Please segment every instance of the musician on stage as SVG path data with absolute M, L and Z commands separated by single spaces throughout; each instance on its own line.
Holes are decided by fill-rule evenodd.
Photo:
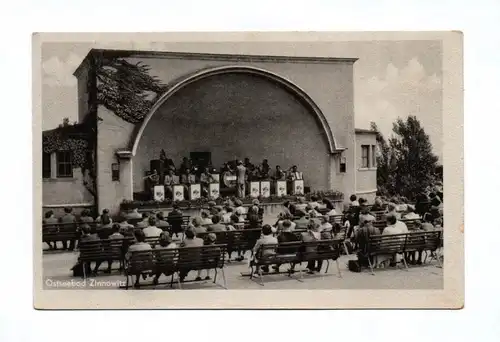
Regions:
M 237 196 L 240 198 L 244 198 L 246 193 L 246 172 L 247 168 L 243 165 L 243 162 L 239 161 L 236 169 L 237 177 Z
M 260 179 L 264 180 L 269 179 L 270 175 L 270 167 L 267 159 L 264 159 L 262 163 L 259 167 Z
M 165 193 L 166 197 L 172 198 L 173 194 L 173 186 L 179 184 L 179 177 L 174 174 L 174 170 L 170 168 L 167 172 L 167 175 L 165 175 L 164 183 L 165 187 Z
M 159 185 L 159 175 L 156 169 L 154 169 L 152 173 L 145 177 L 145 178 L 147 181 L 150 192 L 152 195 L 154 192 L 154 187 L 157 185 Z
M 200 176 L 200 180 L 202 191 L 202 196 L 207 197 L 209 197 L 209 185 L 210 183 L 214 183 L 216 182 L 213 176 L 209 173 L 208 168 L 204 167 Z
M 295 165 L 294 165 L 289 172 L 288 179 L 292 181 L 297 180 L 303 180 L 303 173 L 298 171 L 298 167 Z
M 191 168 L 193 169 L 185 169 L 185 173 L 181 175 L 181 182 L 184 186 L 185 192 L 185 198 L 187 198 L 187 194 L 189 193 L 189 185 L 191 184 L 195 184 L 196 182 L 196 176 L 197 169 L 195 168 Z
M 277 181 L 281 181 L 286 179 L 286 175 L 285 171 L 281 169 L 280 165 L 277 165 L 276 168 L 275 173 L 274 171 L 273 179 Z
M 190 171 L 192 167 L 190 160 L 186 157 L 184 157 L 179 170 L 181 175 L 183 175 L 189 172 L 191 172 Z
M 251 163 L 249 158 L 247 156 L 244 160 L 243 166 L 248 169 L 253 169 L 254 167 L 255 166 Z

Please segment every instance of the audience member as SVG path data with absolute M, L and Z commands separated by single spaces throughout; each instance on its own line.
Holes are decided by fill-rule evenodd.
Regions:
M 101 223 L 102 222 L 103 216 L 108 216 L 106 217 L 110 218 L 112 224 L 112 221 L 109 215 L 109 209 L 103 209 L 102 214 L 96 218 L 95 222 L 97 223 Z
M 335 206 L 332 201 L 331 201 L 328 199 L 323 199 L 323 203 L 325 204 L 326 209 L 328 209 L 328 212 L 325 214 L 329 216 L 338 215 L 337 210 L 336 212 Z
M 52 224 L 56 225 L 59 221 L 55 217 L 54 213 L 51 209 L 45 213 L 45 217 L 43 221 L 41 222 L 45 225 L 52 225 Z M 57 249 L 57 241 L 43 241 L 45 242 L 49 245 L 49 249 Z M 57 232 L 58 229 L 57 226 L 53 226 L 55 227 L 44 227 L 43 229 L 48 231 L 51 232 Z
M 329 217 L 325 215 L 319 217 L 320 223 L 320 231 L 323 232 L 323 231 L 328 232 L 332 232 L 333 227 L 331 223 L 329 221 Z
M 266 245 L 273 244 L 278 244 L 277 238 L 273 236 L 271 226 L 267 224 L 262 227 L 262 235 L 260 239 L 258 239 L 253 249 L 253 254 L 256 259 L 260 257 L 260 261 L 261 260 L 275 254 L 275 250 L 269 250 L 265 249 L 261 252 L 259 251 L 261 247 Z M 269 266 L 263 266 L 261 271 L 268 273 L 269 271 Z
M 217 232 L 226 231 L 226 227 L 225 225 L 220 223 L 221 219 L 222 218 L 218 215 L 214 215 L 212 218 L 212 220 L 213 224 L 207 227 L 207 231 L 210 232 Z
M 133 252 L 144 251 L 152 251 L 152 247 L 147 243 L 145 241 L 146 235 L 145 237 L 144 231 L 140 229 L 136 229 L 134 232 L 135 243 L 130 246 L 129 245 L 128 251 L 125 256 L 126 260 L 131 260 L 132 256 L 133 256 Z M 140 285 L 139 281 L 140 279 L 141 274 L 135 274 L 136 278 L 136 281 L 134 285 L 135 287 L 139 287 Z M 152 254 L 151 257 L 152 259 Z
M 154 216 L 150 216 L 148 220 L 148 227 L 142 229 L 143 232 L 145 237 L 148 238 L 155 237 L 159 237 L 163 231 L 159 228 L 156 225 L 156 219 Z
M 79 222 L 84 223 L 93 223 L 94 221 L 94 220 L 90 215 L 90 211 L 87 209 L 83 209 L 80 215 Z
M 163 230 L 161 231 L 167 230 L 170 226 L 170 224 L 165 220 L 163 212 L 162 213 L 161 211 L 156 214 L 157 223 L 156 221 L 156 226 L 161 229 Z
M 189 229 L 194 231 L 196 233 L 194 234 L 206 233 L 207 231 L 207 227 L 203 226 L 202 223 L 202 218 L 198 217 L 194 217 L 189 228 Z M 212 222 L 211 220 L 210 222 Z
M 183 214 L 181 210 L 179 208 L 178 204 L 173 204 L 173 210 L 168 214 L 167 221 L 170 224 L 172 233 L 173 234 L 177 235 L 176 236 L 183 231 L 182 225 L 183 223 Z
M 320 225 L 312 220 L 310 220 L 307 227 L 308 231 L 302 234 L 302 242 L 307 243 L 321 240 L 322 238 L 320 230 Z M 309 274 L 313 274 L 320 271 L 322 266 L 322 260 L 315 261 L 313 260 L 308 262 L 307 266 Z M 317 251 L 317 247 L 309 247 L 309 246 L 305 248 L 305 253 L 309 254 Z
M 384 211 L 385 209 L 382 199 L 380 197 L 376 197 L 374 203 L 371 208 L 372 213 L 373 212 L 380 211 Z
M 300 230 L 301 229 L 307 229 L 309 223 L 309 219 L 304 211 L 298 210 L 296 213 L 296 214 L 299 218 L 295 220 L 294 219 L 294 223 L 296 224 L 296 229 Z
M 247 219 L 249 223 L 248 229 L 249 228 L 259 228 L 261 223 L 261 218 L 259 214 L 259 208 L 255 205 L 251 207 L 248 214 L 247 215 Z
M 225 209 L 225 212 L 222 217 L 222 222 L 226 224 L 230 223 L 231 221 L 231 217 L 233 214 L 233 208 L 229 206 L 228 205 Z
M 407 212 L 404 216 L 403 219 L 413 220 L 414 219 L 420 219 L 420 216 L 414 212 L 416 211 L 412 205 L 408 205 L 407 208 Z
M 64 214 L 59 220 L 60 223 L 67 225 L 77 223 L 76 218 L 72 213 L 72 208 L 68 207 L 64 208 Z M 70 249 L 68 250 L 73 250 L 75 246 L 75 242 L 77 242 L 73 239 L 69 241 L 71 242 L 70 243 L 68 247 L 68 241 L 62 241 L 63 249 L 63 250 Z
M 306 211 L 307 206 L 306 199 L 304 197 L 300 197 L 299 196 L 298 201 L 295 205 L 296 210 L 299 211 Z
M 126 217 L 127 220 L 140 219 L 142 218 L 142 215 L 139 213 L 137 208 L 135 208 L 127 214 Z
M 350 196 L 350 206 L 353 207 L 358 206 L 360 205 L 356 195 L 355 196 L 354 194 Z
M 109 235 L 109 239 L 122 239 L 125 237 L 119 232 L 121 231 L 121 227 L 119 223 L 115 223 L 112 225 L 111 232 L 113 234 Z
M 386 216 L 390 216 L 391 215 L 395 216 L 397 220 L 401 219 L 401 215 L 398 211 L 397 213 L 397 204 L 392 202 L 388 204 L 387 208 L 388 212 L 387 212 Z
M 204 243 L 203 239 L 196 237 L 195 231 L 188 229 L 185 233 L 185 238 L 181 244 L 181 247 L 200 247 L 204 245 Z M 191 269 L 185 269 L 181 271 L 180 270 L 179 275 L 180 281 L 183 282 L 185 278 L 188 274 L 190 270 Z M 183 255 L 182 251 L 180 251 L 180 252 L 179 259 L 182 263 Z M 186 255 L 190 255 L 190 258 L 192 256 L 192 252 L 188 253 L 186 253 Z
M 148 227 L 148 223 L 150 215 L 149 213 L 145 212 L 143 212 L 142 215 L 142 221 L 138 222 L 136 225 L 137 228 L 142 229 Z
M 359 208 L 361 208 L 359 218 L 359 227 L 363 227 L 364 223 L 364 222 L 369 221 L 373 222 L 374 221 L 377 219 L 372 215 L 370 214 L 370 210 L 368 206 L 364 206 L 364 205 Z
M 373 221 L 367 220 L 363 222 L 363 226 L 357 230 L 354 236 L 354 241 L 358 246 L 358 251 L 357 255 L 359 264 L 360 266 L 365 267 L 369 266 L 368 245 L 369 240 L 371 236 L 376 235 L 380 235 L 380 231 L 373 226 Z
M 156 262 L 162 264 L 164 270 L 168 269 L 168 265 L 172 266 L 172 272 L 156 272 L 153 282 L 156 285 L 158 285 L 160 276 L 164 273 L 167 277 L 172 275 L 173 271 L 173 267 L 177 256 L 175 252 L 169 253 L 162 253 L 161 250 L 167 249 L 170 250 L 178 248 L 177 244 L 173 240 L 169 233 L 164 231 L 161 234 L 159 238 L 159 247 L 155 247 L 155 251 L 159 251 L 156 255 Z
M 213 223 L 209 216 L 209 212 L 205 210 L 202 210 L 201 213 L 201 222 L 200 220 L 201 225 L 209 225 L 213 224 Z
M 292 226 L 292 222 L 285 220 L 282 224 L 282 229 L 277 237 L 278 244 L 283 244 L 300 241 L 300 239 L 297 235 L 293 233 Z M 291 247 L 286 247 L 280 246 L 282 247 L 278 247 L 277 253 L 281 255 L 293 254 L 297 252 L 297 248 Z M 281 265 L 282 264 L 278 264 L 272 267 L 278 273 Z M 294 270 L 295 264 L 292 264 L 291 268 L 289 272 L 293 274 Z

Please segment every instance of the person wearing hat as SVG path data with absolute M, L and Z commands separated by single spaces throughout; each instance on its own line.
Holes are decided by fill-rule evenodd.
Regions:
M 246 174 L 247 168 L 244 166 L 242 161 L 238 161 L 236 169 L 237 173 L 237 196 L 240 198 L 244 198 L 246 193 Z

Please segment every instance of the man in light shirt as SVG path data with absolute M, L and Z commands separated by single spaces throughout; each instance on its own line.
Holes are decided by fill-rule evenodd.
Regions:
M 146 238 L 153 237 L 159 237 L 163 231 L 160 228 L 156 227 L 156 219 L 154 216 L 150 216 L 148 222 L 148 227 L 142 229 Z
M 239 161 L 236 169 L 237 173 L 237 193 L 239 198 L 241 198 L 245 197 L 246 191 L 246 172 L 247 168 L 243 165 L 243 162 Z

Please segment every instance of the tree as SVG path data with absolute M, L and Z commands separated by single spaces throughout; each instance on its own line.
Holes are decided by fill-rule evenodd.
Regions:
M 150 67 L 140 62 L 134 64 L 129 62 L 122 58 L 109 58 L 98 55 L 95 59 L 95 75 L 97 82 L 97 103 L 105 107 L 126 121 L 135 124 L 141 122 L 147 114 L 159 96 L 165 91 L 166 87 L 162 84 L 158 78 L 149 74 Z
M 386 186 L 389 180 L 390 168 L 390 148 L 385 138 L 378 128 L 375 122 L 371 122 L 370 125 L 372 131 L 376 132 L 377 150 L 376 156 L 377 168 L 377 187 L 380 192 L 385 195 L 387 194 Z
M 432 151 L 432 145 L 428 136 L 425 132 L 418 119 L 414 116 L 409 116 L 405 121 L 400 118 L 393 124 L 393 131 L 395 134 L 389 140 L 389 147 L 391 155 L 391 168 L 387 182 L 387 188 L 390 193 L 404 196 L 411 199 L 427 187 L 432 185 L 436 179 L 436 174 L 438 158 Z

